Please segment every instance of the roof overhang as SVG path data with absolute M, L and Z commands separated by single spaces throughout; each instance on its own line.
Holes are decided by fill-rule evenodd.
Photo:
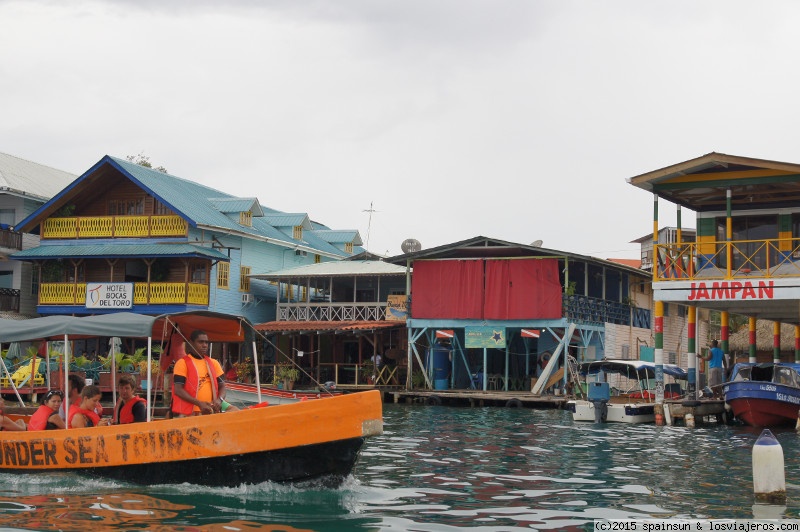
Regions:
M 18 252 L 9 256 L 10 259 L 27 261 L 37 260 L 83 258 L 129 258 L 133 257 L 146 258 L 174 257 L 191 258 L 202 258 L 229 262 L 229 257 L 215 249 L 189 244 L 99 244 L 61 245 L 43 245 Z
M 253 327 L 258 331 L 266 333 L 300 334 L 341 333 L 349 333 L 353 334 L 404 327 L 407 325 L 404 321 L 390 321 L 383 320 L 379 321 L 276 321 L 257 324 Z

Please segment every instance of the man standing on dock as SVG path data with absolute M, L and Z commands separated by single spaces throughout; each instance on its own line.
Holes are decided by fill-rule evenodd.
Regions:
M 719 391 L 714 388 L 722 384 L 724 361 L 724 353 L 722 349 L 718 347 L 718 340 L 712 340 L 710 349 L 706 355 L 698 354 L 698 357 L 706 361 L 709 361 L 709 387 L 716 393 Z

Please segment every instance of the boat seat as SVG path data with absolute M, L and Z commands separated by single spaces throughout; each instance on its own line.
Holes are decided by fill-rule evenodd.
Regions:
M 682 396 L 683 392 L 681 387 L 679 383 L 669 383 L 665 385 L 665 398 L 678 398 Z

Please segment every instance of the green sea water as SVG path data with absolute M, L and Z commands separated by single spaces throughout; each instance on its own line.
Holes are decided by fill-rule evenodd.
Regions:
M 232 488 L 203 488 L 186 484 L 144 487 L 67 475 L 28 476 L 0 475 L 0 526 L 4 530 L 187 530 L 444 531 L 460 529 L 488 531 L 590 529 L 593 519 L 693 518 L 753 518 L 751 452 L 760 430 L 711 424 L 699 428 L 578 424 L 564 411 L 499 408 L 468 408 L 385 405 L 385 434 L 367 441 L 353 475 L 337 490 L 312 484 L 292 485 L 265 484 Z M 775 508 L 786 518 L 800 518 L 800 458 L 797 432 L 774 432 L 784 451 L 788 498 L 786 508 Z

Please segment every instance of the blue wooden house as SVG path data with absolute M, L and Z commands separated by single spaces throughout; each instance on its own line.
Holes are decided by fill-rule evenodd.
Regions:
M 250 279 L 250 275 L 302 265 L 342 259 L 362 251 L 359 231 L 338 231 L 311 220 L 306 213 L 285 213 L 262 206 L 256 197 L 242 198 L 118 158 L 106 156 L 15 226 L 16 230 L 40 235 L 39 246 L 14 253 L 10 258 L 32 264 L 37 281 L 37 312 L 42 315 L 57 314 L 86 315 L 123 310 L 145 314 L 154 314 L 192 310 L 207 310 L 242 315 L 254 322 L 275 320 L 275 299 L 280 285 Z M 130 296 L 129 306 L 96 307 L 96 290 L 115 290 L 118 286 Z

